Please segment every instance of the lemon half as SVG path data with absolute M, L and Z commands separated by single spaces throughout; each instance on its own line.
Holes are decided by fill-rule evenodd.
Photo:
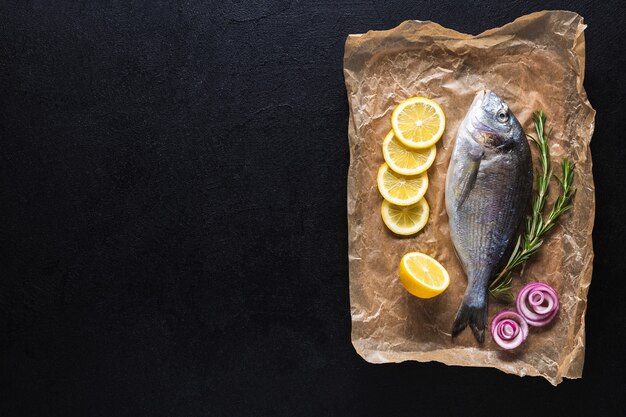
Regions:
M 413 295 L 422 298 L 431 298 L 440 294 L 449 286 L 450 280 L 447 270 L 437 261 L 428 255 L 418 252 L 410 252 L 403 256 L 399 268 L 399 274 L 401 282 L 407 291 Z

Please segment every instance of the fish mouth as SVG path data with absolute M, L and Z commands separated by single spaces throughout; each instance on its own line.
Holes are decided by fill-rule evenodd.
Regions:
M 483 89 L 477 93 L 474 99 L 473 105 L 477 104 L 481 106 L 485 104 L 485 101 L 492 92 L 492 91 L 487 89 Z
M 471 107 L 476 107 L 483 108 L 486 101 L 492 92 L 487 89 L 483 89 L 477 93 L 475 97 Z M 472 127 L 477 130 L 485 133 L 492 134 L 498 134 L 495 130 L 489 126 L 479 121 L 477 116 L 474 115 L 471 120 Z

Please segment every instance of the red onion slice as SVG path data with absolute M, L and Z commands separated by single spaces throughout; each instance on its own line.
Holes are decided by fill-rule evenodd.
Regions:
M 512 311 L 504 311 L 495 316 L 491 324 L 491 333 L 494 340 L 500 347 L 508 350 L 516 348 L 526 340 L 529 330 L 528 325 L 522 316 Z
M 560 306 L 558 296 L 555 290 L 546 283 L 529 283 L 521 289 L 516 300 L 516 304 L 518 312 L 526 321 L 530 326 L 543 326 L 551 322 L 558 312 Z

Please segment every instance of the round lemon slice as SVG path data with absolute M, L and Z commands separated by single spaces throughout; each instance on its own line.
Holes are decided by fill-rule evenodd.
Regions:
M 384 159 L 393 171 L 403 175 L 417 175 L 427 170 L 434 162 L 436 155 L 436 146 L 431 146 L 427 148 L 419 149 L 409 148 L 403 145 L 395 136 L 393 130 L 387 134 L 384 140 L 382 148 Z
M 428 255 L 418 252 L 410 252 L 403 256 L 399 268 L 399 274 L 401 282 L 407 291 L 413 295 L 420 298 L 431 298 L 440 294 L 448 287 L 450 280 L 447 270 L 437 261 Z
M 443 111 L 439 105 L 433 101 L 424 97 L 412 97 L 400 103 L 394 110 L 392 116 L 392 125 L 395 135 L 401 143 L 408 147 L 421 149 L 433 146 L 441 137 L 445 128 L 445 117 Z
M 388 228 L 394 233 L 405 236 L 411 235 L 420 231 L 427 223 L 429 216 L 429 207 L 424 197 L 415 204 L 410 206 L 397 206 L 384 200 L 381 207 L 381 212 L 383 221 Z
M 383 197 L 390 202 L 397 205 L 404 206 L 415 204 L 423 197 L 428 187 L 428 177 L 426 172 L 413 176 L 406 176 L 396 173 L 384 162 L 378 171 L 377 180 L 378 188 Z

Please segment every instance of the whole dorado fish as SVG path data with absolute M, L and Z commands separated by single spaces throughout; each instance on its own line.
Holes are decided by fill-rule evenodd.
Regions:
M 445 196 L 451 237 L 459 259 L 468 278 L 468 286 L 453 325 L 452 336 L 456 336 L 469 324 L 476 339 L 482 344 L 487 320 L 488 289 L 489 281 L 503 264 L 514 243 L 519 225 L 529 205 L 533 180 L 532 163 L 530 149 L 521 125 L 503 100 L 490 90 L 478 92 L 459 129 L 447 174 Z

